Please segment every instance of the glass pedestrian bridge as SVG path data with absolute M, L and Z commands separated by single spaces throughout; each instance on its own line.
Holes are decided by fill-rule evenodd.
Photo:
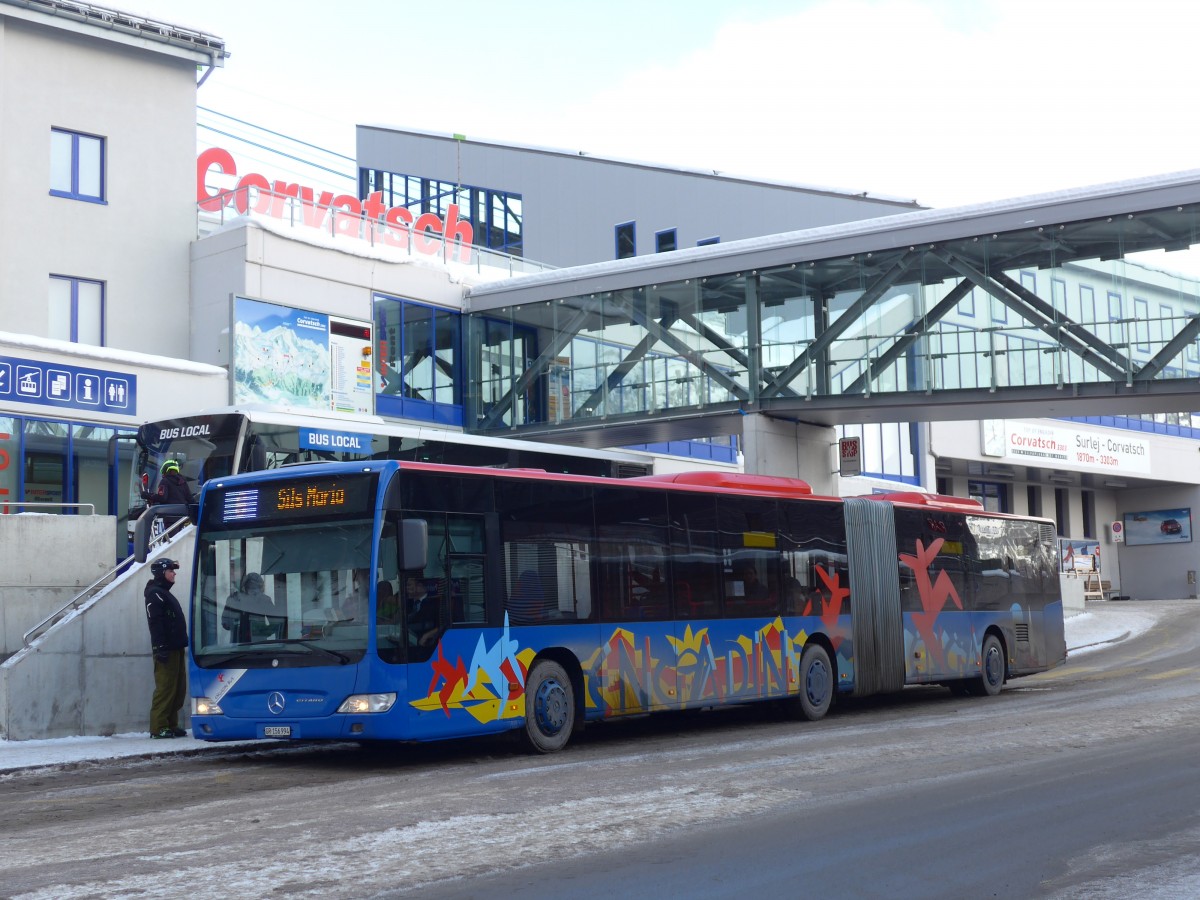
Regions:
M 468 431 L 553 436 L 556 441 L 598 445 L 631 444 L 739 431 L 738 417 L 759 412 L 818 425 L 1013 417 L 1176 414 L 1200 408 L 1200 258 L 1194 251 L 1200 218 L 1200 170 L 962 208 L 913 212 L 877 219 L 529 275 L 473 287 L 468 298 L 465 408 Z

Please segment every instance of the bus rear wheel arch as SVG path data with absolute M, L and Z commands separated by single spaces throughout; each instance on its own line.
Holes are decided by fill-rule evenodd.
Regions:
M 543 753 L 555 752 L 565 747 L 576 726 L 576 706 L 574 685 L 565 668 L 553 659 L 543 659 L 535 662 L 528 675 L 525 687 L 525 722 L 522 736 L 527 747 L 534 752 Z

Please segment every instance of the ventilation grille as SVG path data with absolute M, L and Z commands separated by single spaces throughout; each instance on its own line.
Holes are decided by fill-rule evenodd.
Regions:
M 615 474 L 617 478 L 624 478 L 643 477 L 650 474 L 652 467 L 648 465 L 626 462 L 617 462 Z
M 1028 623 L 1018 623 L 1014 625 L 1016 638 L 1019 643 L 1029 643 L 1029 627 Z

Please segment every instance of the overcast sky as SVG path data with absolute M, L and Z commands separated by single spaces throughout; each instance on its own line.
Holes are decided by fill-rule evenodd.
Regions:
M 564 149 L 910 198 L 931 206 L 954 206 L 1200 167 L 1193 149 L 1194 49 L 1200 5 L 1173 0 L 738 0 L 609 0 L 605 3 L 460 0 L 450 3 L 350 0 L 337 4 L 312 0 L 133 0 L 113 6 L 219 35 L 233 55 L 199 90 L 199 105 L 353 156 L 355 123 L 380 124 Z M 201 142 L 230 143 L 202 129 Z

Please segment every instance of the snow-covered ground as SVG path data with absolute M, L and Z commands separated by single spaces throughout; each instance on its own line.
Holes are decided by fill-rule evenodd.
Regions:
M 83 736 L 45 740 L 19 741 L 0 740 L 0 772 L 33 767 L 48 767 L 79 762 L 124 757 L 150 756 L 166 753 L 230 747 L 237 744 L 210 744 L 190 737 L 155 741 L 142 731 L 105 737 Z M 1115 641 L 1127 639 L 1148 630 L 1156 620 L 1153 608 L 1134 603 L 1108 604 L 1101 614 L 1088 612 L 1067 618 L 1065 625 L 1069 655 L 1074 656 L 1092 651 Z

